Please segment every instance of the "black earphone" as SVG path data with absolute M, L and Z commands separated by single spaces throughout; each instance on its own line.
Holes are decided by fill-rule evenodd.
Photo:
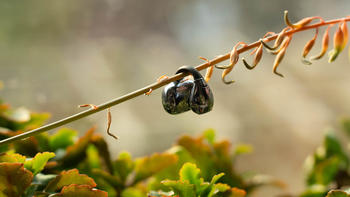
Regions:
M 213 95 L 211 90 L 200 73 L 194 68 L 189 66 L 182 66 L 177 70 L 176 74 L 181 73 L 189 73 L 193 76 L 193 80 L 178 80 L 169 84 L 163 89 L 162 96 L 162 103 L 164 108 L 168 113 L 173 114 L 178 114 L 192 109 L 192 111 L 198 114 L 203 114 L 207 112 L 211 111 L 214 101 Z

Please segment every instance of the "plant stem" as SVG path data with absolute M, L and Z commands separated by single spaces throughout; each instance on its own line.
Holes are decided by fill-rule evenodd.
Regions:
M 146 93 L 150 90 L 154 90 L 159 88 L 169 83 L 183 78 L 189 74 L 185 74 L 181 73 L 172 76 L 166 79 L 156 83 L 151 84 L 147 86 L 130 93 L 97 106 L 97 109 L 90 109 L 73 115 L 57 121 L 18 135 L 10 137 L 1 141 L 0 140 L 0 145 L 6 144 L 38 134 L 61 126 L 80 119 L 90 115 L 106 109 Z M 287 35 L 293 34 L 297 32 L 304 31 L 309 29 L 313 29 L 322 26 L 338 23 L 342 21 L 350 21 L 350 18 L 343 18 L 317 23 L 312 25 L 301 27 L 303 28 L 289 30 L 286 34 Z M 199 71 L 224 61 L 230 58 L 230 53 L 226 54 L 218 57 L 211 60 L 209 64 L 208 62 L 197 66 L 196 69 Z M 254 48 L 260 45 L 260 40 L 250 44 L 239 49 L 238 53 L 244 52 Z M 263 39 L 264 42 L 268 42 L 276 39 L 278 35 L 274 35 Z

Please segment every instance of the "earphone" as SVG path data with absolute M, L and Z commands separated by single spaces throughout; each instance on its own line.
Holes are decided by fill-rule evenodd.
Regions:
M 178 80 L 169 84 L 163 89 L 162 96 L 162 103 L 165 110 L 166 111 L 171 114 L 177 114 L 185 112 L 191 110 L 198 114 L 203 114 L 208 112 L 212 110 L 213 105 L 214 101 L 213 95 L 211 90 L 200 73 L 194 68 L 189 66 L 182 66 L 177 70 L 176 74 L 181 73 L 189 73 L 193 76 L 193 80 L 190 79 L 186 80 Z

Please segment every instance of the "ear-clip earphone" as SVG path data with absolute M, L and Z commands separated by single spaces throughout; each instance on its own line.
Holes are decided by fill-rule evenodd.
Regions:
M 171 114 L 177 114 L 191 110 L 198 114 L 203 114 L 207 112 L 211 111 L 214 101 L 213 95 L 211 90 L 206 82 L 202 76 L 195 68 L 188 66 L 182 66 L 177 70 L 176 74 L 181 73 L 190 73 L 193 77 L 193 81 L 192 79 L 184 80 L 183 79 L 172 82 L 166 86 L 163 90 L 162 95 L 162 103 L 165 110 L 166 111 Z

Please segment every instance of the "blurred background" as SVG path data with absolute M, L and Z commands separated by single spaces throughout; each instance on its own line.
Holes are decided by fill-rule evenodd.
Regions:
M 304 0 L 285 1 L 231 0 L 214 1 L 208 0 L 179 0 L 175 1 L 153 0 L 144 1 L 134 0 L 62 0 L 58 1 L 18 0 L 2 0 L 0 4 L 0 79 L 5 87 L 0 91 L 1 98 L 15 107 L 25 106 L 33 111 L 46 111 L 51 113 L 53 121 L 81 111 L 76 105 L 88 103 L 99 104 L 120 96 L 154 82 L 162 75 L 172 75 L 180 65 L 197 65 L 203 62 L 197 56 L 202 56 L 210 59 L 228 52 L 236 42 L 243 41 L 248 43 L 256 41 L 268 31 L 278 32 L 284 27 L 283 10 L 289 10 L 291 21 L 296 21 L 304 17 L 317 15 L 330 19 L 349 15 L 350 1 Z M 350 76 L 350 70 L 347 52 L 342 53 L 334 63 L 328 65 L 326 57 L 308 67 L 300 62 L 303 46 L 313 35 L 313 30 L 296 34 L 278 71 L 285 75 L 284 79 L 272 74 L 273 57 L 265 52 L 262 61 L 255 70 L 249 72 L 240 62 L 228 77 L 234 79 L 236 83 L 228 86 L 221 82 L 221 73 L 215 69 L 210 85 L 214 93 L 215 99 L 214 110 L 210 113 L 199 116 L 190 112 L 174 116 L 167 114 L 162 108 L 160 96 L 161 90 L 154 91 L 150 96 L 142 96 L 112 108 L 113 121 L 111 131 L 119 136 L 120 140 L 116 141 L 105 134 L 106 122 L 106 112 L 101 112 L 67 126 L 83 132 L 95 124 L 101 133 L 105 135 L 115 156 L 122 150 L 129 150 L 135 157 L 166 150 L 181 134 L 195 135 L 208 128 L 216 129 L 219 139 L 229 138 L 234 144 L 243 143 L 252 144 L 255 148 L 254 153 L 239 159 L 237 168 L 241 171 L 251 170 L 272 175 L 284 181 L 289 185 L 288 190 L 296 193 L 303 189 L 303 161 L 321 143 L 323 132 L 330 127 L 337 128 L 337 121 L 339 117 L 350 114 Z M 318 54 L 321 48 L 318 42 L 310 54 Z

